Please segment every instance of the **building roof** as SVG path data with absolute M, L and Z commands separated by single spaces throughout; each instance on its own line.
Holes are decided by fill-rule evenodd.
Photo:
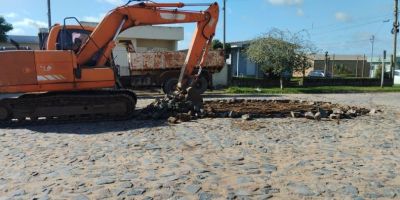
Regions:
M 230 44 L 232 48 L 242 47 L 246 45 L 249 45 L 251 42 L 251 40 L 247 40 L 243 41 L 230 42 L 227 44 Z
M 11 40 L 11 39 L 18 43 L 29 44 L 37 44 L 39 43 L 39 39 L 38 36 L 29 36 L 13 35 L 8 35 L 7 38 L 8 38 L 8 42 L 12 41 Z
M 184 31 L 183 27 L 161 26 L 139 26 L 135 27 L 132 27 L 122 32 L 118 37 L 119 38 L 128 38 L 145 39 L 166 40 L 168 40 L 179 41 L 184 39 Z
M 147 26 L 138 26 L 132 27 L 122 32 L 118 37 L 121 38 L 125 38 L 148 39 L 169 40 L 179 41 L 184 39 L 184 31 L 183 27 L 179 27 L 162 25 L 156 26 L 149 25 Z M 84 26 L 90 26 L 95 27 L 100 23 L 96 22 L 80 21 L 80 23 Z

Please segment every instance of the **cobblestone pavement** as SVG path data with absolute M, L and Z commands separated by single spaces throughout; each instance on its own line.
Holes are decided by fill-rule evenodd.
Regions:
M 289 95 L 263 98 L 283 98 L 317 100 L 382 109 L 383 113 L 340 122 L 324 121 L 320 122 L 303 119 L 259 119 L 252 121 L 243 121 L 239 119 L 206 119 L 170 126 L 162 121 L 139 121 L 111 122 L 30 127 L 23 129 L 0 129 L 0 199 L 190 199 L 345 199 L 400 199 L 400 94 L 347 94 L 345 95 Z M 140 100 L 140 106 L 146 105 L 151 100 Z

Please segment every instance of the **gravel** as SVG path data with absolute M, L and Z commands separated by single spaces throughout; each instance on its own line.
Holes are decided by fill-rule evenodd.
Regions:
M 183 123 L 170 125 L 164 120 L 145 121 L 135 120 L 116 122 L 105 122 L 59 125 L 51 125 L 11 129 L 0 129 L 0 199 L 124 199 L 231 199 L 235 197 L 242 199 L 359 199 L 382 198 L 395 199 L 400 197 L 399 155 L 400 139 L 400 94 L 386 93 L 382 94 L 290 95 L 266 97 L 257 97 L 253 99 L 285 99 L 332 102 L 351 106 L 364 107 L 374 111 L 367 115 L 351 119 L 341 119 L 340 122 L 324 120 L 308 120 L 304 118 L 281 118 L 245 120 L 241 118 L 229 118 L 201 119 Z M 153 100 L 139 100 L 139 107 L 143 107 Z

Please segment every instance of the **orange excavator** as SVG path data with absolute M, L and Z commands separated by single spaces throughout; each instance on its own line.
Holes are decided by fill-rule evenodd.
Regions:
M 219 7 L 217 3 L 207 4 L 159 3 L 147 1 L 131 5 L 131 1 L 125 5 L 118 7 L 108 13 L 95 29 L 89 35 L 81 34 L 76 34 L 71 37 L 61 37 L 59 41 L 48 41 L 48 45 L 55 44 L 59 46 L 46 49 L 48 50 L 24 51 L 8 51 L 0 52 L 0 93 L 12 94 L 12 97 L 0 99 L 0 123 L 31 122 L 53 120 L 57 121 L 72 120 L 84 121 L 89 120 L 105 120 L 126 119 L 133 115 L 137 99 L 135 93 L 129 90 L 116 88 L 116 69 L 113 63 L 112 50 L 116 45 L 115 40 L 121 32 L 131 27 L 138 26 L 196 22 L 197 24 L 185 63 L 182 67 L 178 85 L 177 94 L 186 96 L 188 100 L 194 101 L 199 95 L 190 86 L 196 81 L 196 75 L 192 75 L 196 67 L 204 64 L 206 55 L 215 32 L 219 14 Z M 205 11 L 188 11 L 179 9 L 187 6 L 209 6 Z

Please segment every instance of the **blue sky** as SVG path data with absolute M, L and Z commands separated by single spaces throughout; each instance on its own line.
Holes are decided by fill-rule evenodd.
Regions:
M 390 54 L 392 47 L 392 36 L 390 32 L 393 22 L 393 0 L 388 0 L 227 0 L 227 42 L 248 40 L 258 36 L 274 27 L 282 29 L 287 29 L 293 32 L 307 30 L 311 41 L 323 52 L 328 51 L 332 54 L 362 54 L 371 55 L 371 36 L 375 34 L 375 55 L 380 55 L 385 48 Z M 47 26 L 46 5 L 46 0 L 0 0 L 1 5 L 0 12 L 15 28 L 10 34 L 23 35 L 36 35 L 38 27 Z M 126 0 L 52 0 L 53 22 L 61 22 L 65 16 L 74 16 L 86 21 L 99 21 L 105 13 L 116 6 L 123 4 Z M 185 25 L 185 40 L 179 43 L 179 48 L 185 48 L 190 40 L 195 25 Z M 217 31 L 216 38 L 222 39 L 222 16 Z M 189 0 L 181 0 L 186 3 L 201 2 L 211 2 L 213 1 Z M 157 2 L 173 2 L 166 0 L 160 0 Z M 217 0 L 220 4 L 222 8 L 222 0 Z M 205 9 L 195 7 L 192 9 Z

